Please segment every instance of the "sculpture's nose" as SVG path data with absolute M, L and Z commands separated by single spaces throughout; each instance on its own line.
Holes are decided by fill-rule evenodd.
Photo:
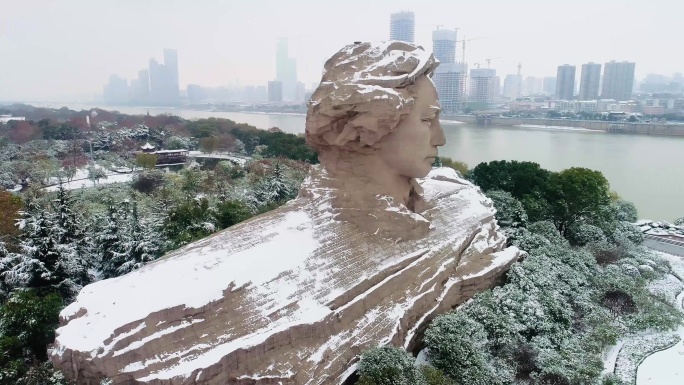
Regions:
M 445 145 L 446 139 L 445 140 L 445 135 L 440 122 L 437 118 L 432 125 L 431 145 L 436 146 L 441 146 Z

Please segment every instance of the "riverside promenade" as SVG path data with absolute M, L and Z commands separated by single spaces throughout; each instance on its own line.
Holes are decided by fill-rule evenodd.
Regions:
M 481 126 L 519 126 L 523 125 L 557 127 L 569 127 L 616 133 L 668 136 L 677 136 L 684 137 L 684 124 L 656 123 L 635 123 L 620 121 L 583 120 L 563 119 L 533 118 L 515 118 L 486 115 L 444 115 L 443 119 L 454 120 Z
M 648 247 L 652 249 L 682 257 L 684 257 L 684 241 L 673 239 L 673 237 L 651 235 L 647 234 L 646 233 L 643 245 Z

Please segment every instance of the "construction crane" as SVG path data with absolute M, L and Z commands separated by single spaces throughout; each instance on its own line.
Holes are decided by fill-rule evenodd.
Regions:
M 476 67 L 478 70 L 480 68 L 481 64 L 482 63 L 473 63 Z
M 462 53 L 461 62 L 466 63 L 465 58 L 466 46 L 466 42 L 477 40 L 485 39 L 489 37 L 478 37 L 476 38 L 464 39 L 455 41 L 458 42 L 456 43 L 461 42 L 462 44 Z
M 485 39 L 490 37 L 477 37 L 475 38 L 457 40 L 457 43 L 460 42 L 462 43 L 462 54 L 461 61 L 463 64 L 465 73 L 464 76 L 463 86 L 464 94 L 464 108 L 467 107 L 468 101 L 468 74 L 467 65 L 465 59 L 466 46 L 466 42 L 477 40 Z M 479 69 L 479 63 L 477 63 L 478 67 Z
M 484 60 L 487 62 L 487 68 L 490 68 L 491 61 L 497 59 L 501 58 L 499 57 L 496 57 L 492 58 L 488 58 Z

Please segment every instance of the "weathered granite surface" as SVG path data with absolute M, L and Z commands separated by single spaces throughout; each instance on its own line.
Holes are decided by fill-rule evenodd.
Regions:
M 449 310 L 491 286 L 522 254 L 517 248 L 504 248 L 505 241 L 494 219 L 492 203 L 480 191 L 449 168 L 434 169 L 426 179 L 419 180 L 428 209 L 421 215 L 430 219 L 429 235 L 423 239 L 403 241 L 379 237 L 346 222 L 330 220 L 339 212 L 330 205 L 334 191 L 323 186 L 327 172 L 315 167 L 297 199 L 270 213 L 255 218 L 183 248 L 128 275 L 91 284 L 83 289 L 77 300 L 62 312 L 52 362 L 78 384 L 99 384 L 101 377 L 112 379 L 114 384 L 341 384 L 364 348 L 387 343 L 408 347 L 415 343 L 416 331 L 435 316 Z M 384 220 L 389 227 L 401 209 L 388 204 Z

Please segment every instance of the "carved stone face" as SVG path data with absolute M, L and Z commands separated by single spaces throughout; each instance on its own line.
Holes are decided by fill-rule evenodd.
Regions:
M 426 76 L 421 76 L 412 87 L 415 101 L 412 111 L 403 119 L 391 133 L 381 140 L 380 156 L 388 168 L 400 176 L 412 178 L 423 178 L 428 174 L 438 152 L 437 147 L 445 145 L 445 136 L 439 121 L 440 105 L 435 87 L 431 79 Z

